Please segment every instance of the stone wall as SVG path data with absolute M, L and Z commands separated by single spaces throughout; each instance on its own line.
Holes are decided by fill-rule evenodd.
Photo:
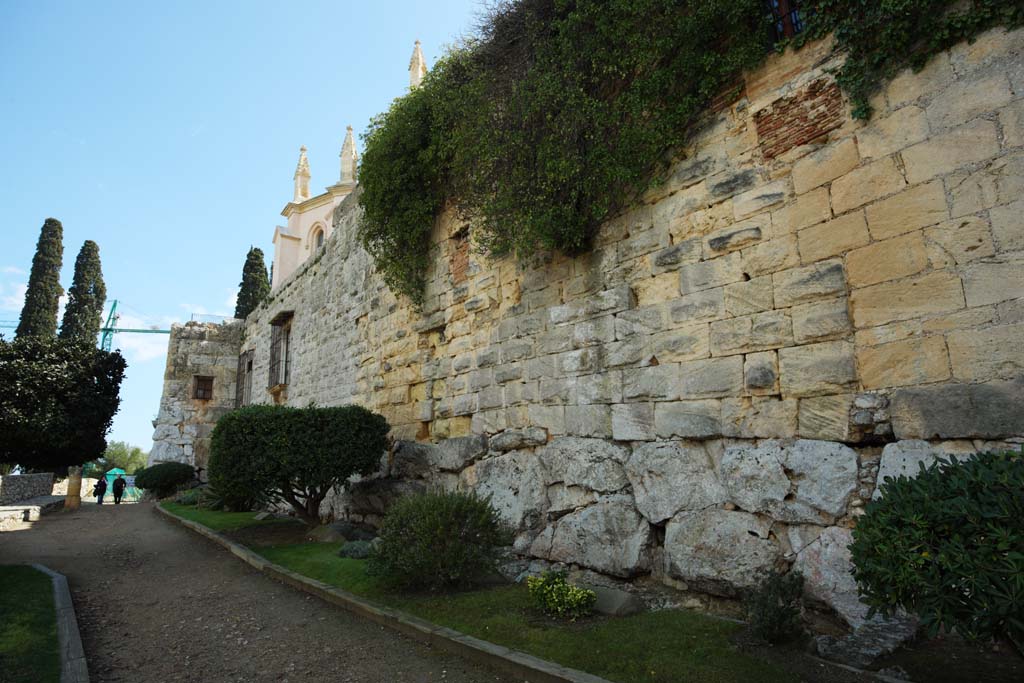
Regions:
M 53 473 L 39 473 L 37 474 L 8 475 L 0 476 L 0 505 L 8 505 L 32 498 L 51 495 L 51 491 L 53 484 Z
M 238 369 L 238 357 L 243 327 L 240 321 L 229 321 L 219 325 L 194 322 L 173 325 L 171 330 L 161 403 L 154 424 L 153 446 L 149 456 L 149 465 L 160 462 L 185 462 L 204 469 L 208 462 L 210 437 L 217 420 L 235 407 L 236 378 Z M 212 399 L 196 398 L 195 385 L 196 377 L 213 377 Z
M 354 194 L 337 207 L 327 247 L 274 291 L 272 298 L 247 319 L 242 350 L 253 353 L 253 401 L 332 405 L 356 402 L 386 415 L 399 442 L 383 472 L 330 501 L 326 512 L 376 524 L 393 496 L 430 487 L 472 489 L 489 495 L 517 531 L 516 548 L 524 557 L 579 566 L 622 578 L 651 574 L 671 585 L 733 595 L 767 569 L 797 566 L 809 577 L 807 590 L 856 624 L 865 618 L 848 574 L 850 530 L 882 477 L 945 453 L 1014 446 L 1024 434 L 1024 104 L 1024 32 L 993 31 L 934 58 L 921 73 L 902 73 L 875 98 L 872 121 L 856 122 L 830 74 L 839 61 L 826 41 L 780 55 L 747 79 L 741 98 L 709 117 L 663 182 L 627 212 L 603 224 L 592 252 L 575 259 L 548 253 L 523 264 L 510 259 L 490 261 L 466 246 L 465 227 L 447 215 L 437 221 L 425 308 L 417 312 L 387 290 L 356 238 L 359 213 Z M 266 391 L 272 323 L 292 315 L 291 378 L 285 391 Z

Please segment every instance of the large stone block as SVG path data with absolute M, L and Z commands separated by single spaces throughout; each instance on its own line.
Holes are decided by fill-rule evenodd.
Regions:
M 848 253 L 846 264 L 848 278 L 851 287 L 862 287 L 910 276 L 918 273 L 927 268 L 929 264 L 928 252 L 922 232 L 918 231 L 876 243 Z
M 529 548 L 532 555 L 552 561 L 577 564 L 605 574 L 628 578 L 643 572 L 649 568 L 650 525 L 634 508 L 632 497 L 625 495 L 603 497 L 595 504 L 562 517 L 544 530 Z
M 753 246 L 742 251 L 742 271 L 751 278 L 773 273 L 799 265 L 799 254 L 796 235 L 785 235 Z
M 1024 298 L 1024 258 L 998 257 L 992 259 L 973 263 L 962 270 L 963 285 L 968 307 L 975 307 L 1015 299 Z
M 800 551 L 793 567 L 804 576 L 805 594 L 830 606 L 852 627 L 859 627 L 867 621 L 868 607 L 860 601 L 856 583 L 851 573 L 852 565 L 849 547 L 853 540 L 851 531 L 841 527 L 827 527 L 818 538 Z
M 541 516 L 547 509 L 547 501 L 544 470 L 539 459 L 534 453 L 526 451 L 512 451 L 507 454 L 482 460 L 463 470 L 459 477 L 460 487 L 474 491 L 481 496 L 490 496 L 492 504 L 502 518 L 518 531 L 530 528 L 538 528 L 541 522 Z
M 729 356 L 731 357 L 685 362 L 679 365 L 678 376 L 680 380 L 680 389 L 678 398 L 692 399 L 713 398 L 725 396 L 741 395 L 743 388 L 743 360 L 741 356 Z
M 921 183 L 964 167 L 996 156 L 1000 151 L 997 128 L 994 122 L 983 119 L 976 120 L 951 130 L 905 150 L 901 153 L 907 177 L 911 184 Z
M 740 253 L 733 252 L 727 255 L 697 263 L 685 264 L 679 268 L 679 290 L 682 295 L 716 287 L 720 287 L 743 280 L 742 262 Z
M 678 324 L 715 320 L 726 317 L 725 298 L 725 286 L 706 290 L 683 296 L 669 304 L 669 312 L 672 322 Z
M 657 442 L 636 446 L 625 466 L 626 472 L 632 486 L 637 508 L 644 517 L 653 524 L 658 524 L 674 516 L 681 511 L 695 511 L 726 501 L 725 491 L 716 477 L 713 461 L 703 445 L 692 442 Z
M 956 172 L 945 181 L 949 188 L 952 204 L 951 217 L 958 218 L 978 213 L 988 209 L 1009 204 L 1019 199 L 1024 193 L 1024 154 L 1018 152 L 1000 157 L 971 172 L 965 171 Z
M 731 284 L 725 287 L 725 304 L 726 312 L 731 316 L 739 316 L 768 311 L 773 308 L 773 285 L 771 276 L 765 275 L 748 281 Z
M 544 469 L 543 476 L 547 485 L 558 484 L 580 487 L 593 491 L 605 493 L 619 491 L 629 483 L 622 467 L 630 453 L 622 447 L 608 442 L 603 438 L 578 438 L 570 436 L 555 439 L 537 452 L 537 456 Z
M 887 444 L 883 450 L 879 463 L 876 488 L 873 494 L 873 500 L 881 497 L 882 493 L 881 489 L 888 479 L 896 479 L 900 477 L 915 478 L 920 472 L 922 468 L 928 468 L 941 457 L 947 455 L 942 449 L 933 446 L 926 441 L 920 440 L 903 440 L 893 443 Z
M 892 395 L 890 408 L 894 433 L 898 439 L 949 439 L 972 438 L 995 439 L 1024 435 L 1024 377 L 1013 381 L 993 381 L 981 384 L 946 384 L 898 389 Z
M 860 161 L 856 143 L 852 137 L 840 142 L 826 147 L 805 157 L 793 165 L 792 173 L 794 188 L 797 194 L 802 194 L 835 179 L 845 175 L 857 167 Z
M 737 220 L 740 220 L 776 205 L 782 204 L 790 194 L 789 179 L 783 178 L 763 186 L 752 189 L 737 195 L 733 199 L 734 214 Z
M 728 596 L 736 596 L 739 590 L 755 587 L 764 572 L 777 568 L 781 561 L 781 551 L 770 533 L 771 522 L 746 512 L 709 509 L 696 512 L 684 512 L 677 515 L 667 524 L 665 538 L 665 559 L 667 575 L 684 581 L 698 589 Z
M 654 404 L 648 403 L 630 403 L 612 405 L 612 429 L 613 439 L 617 441 L 646 441 L 655 439 L 655 411 Z
M 710 355 L 710 333 L 708 323 L 698 323 L 654 335 L 649 340 L 651 350 L 660 362 L 672 362 L 705 358 Z
M 924 111 L 917 106 L 909 106 L 898 109 L 888 116 L 871 120 L 866 126 L 857 133 L 858 148 L 862 156 L 869 159 L 880 158 L 925 140 L 929 134 L 929 127 Z
M 675 364 L 670 364 L 641 368 L 624 373 L 623 382 L 623 397 L 627 400 L 645 399 L 650 400 L 679 400 L 681 391 L 681 382 L 679 374 L 679 366 Z
M 793 307 L 791 311 L 793 330 L 793 338 L 797 344 L 833 339 L 846 336 L 852 329 L 848 311 L 848 300 L 845 297 L 831 300 L 814 302 Z
M 820 396 L 800 399 L 798 418 L 799 437 L 810 439 L 833 441 L 850 441 L 851 435 L 850 414 L 854 399 L 853 394 L 840 394 L 828 396 Z
M 709 234 L 703 238 L 703 254 L 705 258 L 714 258 L 743 248 L 767 239 L 771 232 L 771 222 L 769 214 L 764 214 L 756 218 L 732 224 Z
M 1024 251 L 1024 213 L 1024 199 L 1013 203 L 992 209 L 990 216 L 992 223 L 992 231 L 998 251 L 1003 252 Z
M 855 211 L 830 221 L 813 226 L 800 231 L 798 237 L 802 263 L 808 264 L 847 252 L 867 244 L 870 240 L 863 211 Z
M 747 354 L 744 361 L 744 389 L 746 393 L 753 395 L 773 395 L 779 393 L 777 352 L 773 351 Z
M 866 210 L 869 231 L 874 239 L 883 240 L 938 223 L 947 219 L 949 215 L 944 187 L 942 181 L 934 181 L 929 183 L 910 188 L 890 198 L 869 206 Z
M 785 311 L 768 311 L 763 313 L 720 321 L 711 323 L 710 345 L 712 356 L 721 356 L 752 352 L 784 347 L 793 344 L 793 336 L 791 319 Z
M 831 208 L 827 188 L 820 188 L 798 197 L 788 205 L 772 212 L 772 229 L 774 237 L 797 232 L 800 229 L 821 223 L 831 218 Z
M 720 436 L 722 432 L 720 417 L 721 409 L 719 400 L 700 400 L 696 401 L 662 402 L 654 405 L 654 428 L 657 438 L 674 438 L 704 439 Z
M 851 171 L 833 182 L 831 188 L 831 199 L 833 211 L 837 214 L 841 214 L 864 205 L 870 202 L 895 193 L 903 189 L 908 184 L 892 158 L 884 158 Z
M 909 339 L 871 347 L 858 349 L 857 355 L 863 389 L 872 389 L 930 383 L 946 380 L 950 377 L 949 360 L 945 341 L 941 335 Z
M 947 337 L 954 378 L 961 381 L 975 382 L 996 379 L 1012 379 L 1024 376 L 1024 324 L 1014 324 L 982 329 L 964 330 L 950 332 Z
M 774 296 L 776 308 L 781 308 L 818 299 L 831 298 L 846 291 L 846 281 L 842 260 L 835 259 L 775 273 L 773 277 L 775 291 Z
M 789 397 L 803 397 L 841 393 L 855 384 L 857 380 L 853 344 L 842 341 L 833 341 L 783 349 L 779 351 L 781 387 L 783 395 Z
M 960 278 L 955 273 L 939 271 L 913 278 L 879 284 L 855 290 L 851 296 L 851 305 L 854 324 L 858 329 L 877 326 L 896 321 L 955 311 L 964 308 L 964 296 Z M 1024 287 L 1024 276 L 1020 277 Z
M 978 77 L 974 77 L 957 81 L 941 92 L 936 94 L 926 110 L 928 122 L 933 130 L 940 130 L 964 123 L 982 114 L 990 112 L 1010 102 L 1014 98 L 1006 73 L 998 72 Z
M 570 405 L 565 407 L 566 432 L 570 435 L 583 437 L 612 438 L 612 431 L 611 407 L 607 405 L 582 405 L 576 406 Z
M 993 256 L 996 252 L 989 221 L 979 216 L 969 216 L 945 222 L 925 230 L 924 234 L 929 246 L 930 257 L 934 267 L 950 267 Z
M 774 397 L 754 397 L 729 398 L 722 400 L 722 436 L 734 438 L 785 438 L 794 436 L 797 431 L 797 416 L 798 404 L 797 399 L 782 399 Z

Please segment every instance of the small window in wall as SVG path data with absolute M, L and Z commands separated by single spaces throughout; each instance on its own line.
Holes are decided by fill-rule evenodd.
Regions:
M 273 388 L 289 384 L 292 349 L 292 326 L 293 312 L 289 311 L 277 315 L 272 321 L 269 375 L 268 387 Z
M 790 38 L 802 32 L 804 28 L 804 17 L 800 8 L 801 0 L 765 0 L 773 20 L 773 37 L 775 42 Z
M 325 236 L 324 231 L 321 229 L 316 232 L 314 240 L 316 250 L 323 248 L 324 244 Z
M 250 350 L 240 355 L 239 359 L 236 383 L 236 394 L 235 407 L 240 407 L 250 405 L 252 401 L 252 386 L 253 364 L 254 351 Z
M 194 385 L 193 398 L 199 400 L 211 400 L 213 397 L 213 386 L 214 378 L 206 376 L 194 376 Z

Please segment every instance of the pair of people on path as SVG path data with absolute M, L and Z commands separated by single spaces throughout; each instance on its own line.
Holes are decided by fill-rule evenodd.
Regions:
M 120 504 L 126 485 L 123 475 L 118 475 L 112 485 L 114 500 L 114 504 Z M 103 498 L 106 492 L 107 488 L 106 478 L 102 476 L 96 484 L 93 492 L 97 499 L 97 504 L 103 505 Z

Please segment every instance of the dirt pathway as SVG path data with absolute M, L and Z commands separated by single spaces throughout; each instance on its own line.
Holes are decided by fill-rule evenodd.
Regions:
M 0 563 L 39 562 L 68 576 L 93 681 L 203 681 L 331 681 L 341 683 L 478 683 L 511 681 L 461 659 L 430 648 L 266 578 L 219 547 L 156 515 L 147 504 L 87 506 L 72 514 L 52 513 L 28 530 L 0 533 Z

